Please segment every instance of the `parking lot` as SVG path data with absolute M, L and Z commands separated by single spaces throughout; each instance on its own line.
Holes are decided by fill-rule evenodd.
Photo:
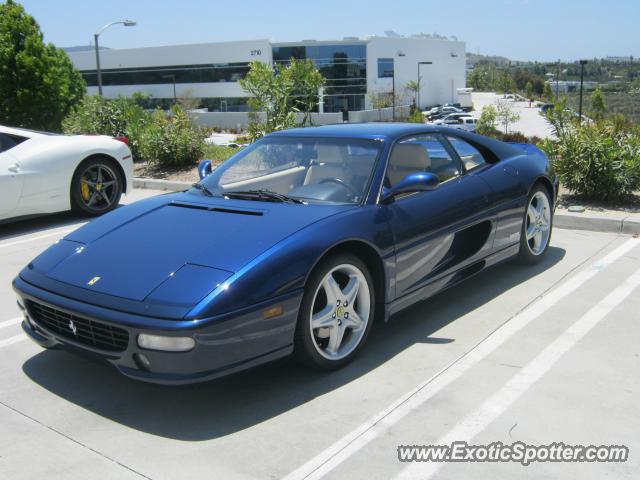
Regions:
M 529 268 L 509 262 L 482 273 L 460 285 L 395 316 L 389 324 L 375 325 L 365 349 L 355 362 L 335 373 L 320 373 L 283 361 L 206 384 L 177 388 L 138 383 L 121 376 L 110 366 L 60 351 L 44 351 L 23 336 L 10 280 L 38 253 L 85 221 L 68 213 L 0 226 L 0 472 L 0 479 L 238 478 L 332 478 L 369 479 L 404 478 L 561 478 L 565 479 L 638 478 L 640 438 L 640 329 L 637 324 L 640 301 L 640 240 L 626 235 L 555 229 L 548 254 L 541 264 Z M 447 444 L 456 440 L 477 444 L 524 442 L 534 444 L 626 445 L 630 451 L 629 461 L 621 463 L 535 463 L 525 467 L 517 463 L 405 463 L 398 461 L 398 445 Z M 160 192 L 135 190 L 127 202 Z

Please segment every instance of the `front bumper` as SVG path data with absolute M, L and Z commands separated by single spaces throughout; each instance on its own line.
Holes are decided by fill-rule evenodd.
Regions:
M 303 291 L 297 291 L 242 310 L 206 319 L 182 321 L 156 319 L 114 311 L 83 303 L 46 291 L 26 282 L 18 277 L 12 284 L 24 308 L 25 318 L 22 324 L 23 331 L 35 342 L 45 348 L 61 348 L 102 358 L 112 364 L 123 374 L 135 379 L 149 382 L 174 385 L 203 382 L 289 355 L 293 349 L 293 336 Z M 128 339 L 122 351 L 110 351 L 94 347 L 70 332 L 63 335 L 47 327 L 34 313 L 30 301 L 61 312 L 104 325 L 126 330 Z M 170 336 L 191 336 L 195 341 L 195 348 L 186 352 L 168 352 L 144 349 L 138 346 L 137 338 L 140 333 Z M 282 314 L 272 318 L 265 318 L 263 311 L 277 305 L 282 305 Z

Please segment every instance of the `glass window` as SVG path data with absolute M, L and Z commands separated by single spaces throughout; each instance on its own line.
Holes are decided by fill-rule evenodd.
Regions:
M 14 141 L 8 136 L 2 133 L 0 133 L 0 153 L 1 153 L 12 148 L 16 145 L 16 142 Z
M 457 161 L 451 157 L 443 145 L 437 137 L 430 135 L 425 135 L 406 139 L 396 144 L 390 156 L 385 183 L 389 188 L 399 184 L 408 174 L 426 171 L 436 174 L 441 182 L 445 182 L 460 175 Z
M 378 58 L 377 62 L 378 66 L 378 78 L 389 78 L 393 77 L 394 73 L 394 58 Z
M 348 110 L 364 110 L 365 96 L 367 91 L 366 78 L 366 44 L 330 44 L 328 45 L 309 45 L 277 46 L 273 47 L 273 58 L 275 63 L 285 64 L 289 62 L 291 58 L 312 60 L 320 72 L 327 79 L 324 89 L 325 101 L 324 108 L 325 112 L 336 112 Z
M 242 150 L 225 162 L 201 182 L 215 195 L 227 195 L 243 193 L 252 190 L 267 190 L 312 203 L 324 202 L 335 203 L 359 203 L 365 195 L 381 146 L 380 142 L 366 139 L 351 139 L 276 136 L 265 138 Z M 194 188 L 193 193 L 203 194 Z
M 454 137 L 447 137 L 452 146 L 459 156 L 463 163 L 467 171 L 468 171 L 481 166 L 487 163 L 481 153 L 473 146 L 464 140 Z
M 247 74 L 249 70 L 249 64 L 245 62 L 238 63 L 214 64 L 148 67 L 113 69 L 105 69 L 101 71 L 102 77 L 102 84 L 106 86 L 113 85 L 133 85 L 156 84 L 191 83 L 236 82 Z M 81 72 L 88 86 L 97 86 L 97 75 L 96 70 Z

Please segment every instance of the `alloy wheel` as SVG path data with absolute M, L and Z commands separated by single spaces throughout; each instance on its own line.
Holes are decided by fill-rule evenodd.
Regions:
M 545 250 L 549 241 L 551 230 L 551 210 L 548 197 L 541 191 L 537 191 L 532 197 L 528 205 L 525 222 L 526 222 L 525 231 L 527 244 L 531 253 L 536 256 L 542 254 Z
M 370 317 L 370 292 L 368 283 L 362 271 L 353 265 L 349 264 L 341 264 L 333 268 L 328 272 L 320 283 L 314 295 L 310 317 L 311 334 L 314 345 L 319 354 L 330 360 L 339 360 L 346 357 L 357 348 L 365 334 Z

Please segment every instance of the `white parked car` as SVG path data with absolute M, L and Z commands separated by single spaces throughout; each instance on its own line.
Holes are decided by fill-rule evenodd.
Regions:
M 448 125 L 446 126 L 458 124 L 460 118 L 468 117 L 472 117 L 472 114 L 467 112 L 459 112 L 455 113 L 452 113 L 443 117 L 432 122 L 435 125 Z
M 85 215 L 94 216 L 108 212 L 117 206 L 123 193 L 132 191 L 133 159 L 125 138 L 115 139 L 107 136 L 81 135 L 71 136 L 45 133 L 10 127 L 0 126 L 0 221 L 22 216 L 52 213 L 71 209 Z
M 460 117 L 456 124 L 448 124 L 449 127 L 472 132 L 475 132 L 477 124 L 477 119 L 472 117 Z

